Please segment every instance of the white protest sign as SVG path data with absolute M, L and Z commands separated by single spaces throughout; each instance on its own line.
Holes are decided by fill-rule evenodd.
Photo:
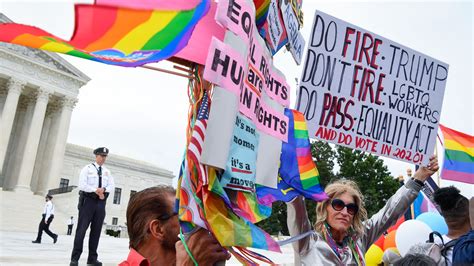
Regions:
M 284 22 L 288 37 L 288 41 L 290 46 L 290 51 L 294 59 L 299 66 L 302 59 L 304 47 L 305 45 L 305 41 L 302 35 L 299 31 L 299 24 L 298 19 L 295 14 L 292 7 L 287 3 L 283 0 L 281 4 L 281 8 Z
M 283 33 L 283 27 L 281 23 L 280 22 L 279 15 L 279 11 L 278 7 L 277 0 L 272 0 L 270 3 L 269 8 L 268 15 L 267 19 L 269 23 L 268 22 L 269 35 L 273 49 L 275 51 L 278 47 L 279 42 L 281 37 Z
M 448 65 L 440 61 L 380 36 L 319 11 L 316 11 L 299 89 L 297 108 L 307 119 L 309 136 L 337 144 L 415 164 L 426 164 L 434 150 L 441 109 L 448 72 Z

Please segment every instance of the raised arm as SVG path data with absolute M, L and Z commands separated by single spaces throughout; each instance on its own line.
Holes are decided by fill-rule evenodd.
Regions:
M 292 201 L 287 203 L 287 224 L 289 231 L 291 237 L 296 236 L 309 231 L 312 229 L 307 213 L 306 207 L 302 196 L 298 196 Z M 293 243 L 293 248 L 297 254 L 301 252 L 309 249 L 309 246 L 311 237 L 309 234 L 308 236 L 298 241 Z
M 405 185 L 399 188 L 395 194 L 390 198 L 382 209 L 365 222 L 365 233 L 361 240 L 366 251 L 374 241 L 385 231 L 391 226 L 395 224 L 398 219 L 403 215 L 416 198 L 425 180 L 435 173 L 439 169 L 436 157 L 432 156 L 427 167 L 420 167 L 415 174 L 413 179 L 407 181 Z

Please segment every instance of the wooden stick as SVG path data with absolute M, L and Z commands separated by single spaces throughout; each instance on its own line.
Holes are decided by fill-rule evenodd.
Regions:
M 180 70 L 189 74 L 192 74 L 192 72 L 189 68 L 185 68 L 177 65 L 173 65 L 173 68 Z
M 187 78 L 188 79 L 194 80 L 195 79 L 194 76 L 188 75 L 173 71 L 159 68 L 145 65 L 141 66 L 140 67 L 153 70 L 170 74 Z

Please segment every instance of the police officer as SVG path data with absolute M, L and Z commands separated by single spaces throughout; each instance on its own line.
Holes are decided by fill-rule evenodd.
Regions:
M 83 249 L 83 242 L 86 231 L 90 223 L 89 252 L 87 262 L 88 265 L 98 266 L 103 264 L 97 260 L 97 249 L 102 227 L 105 216 L 105 207 L 107 198 L 109 194 L 114 188 L 114 180 L 109 170 L 104 166 L 109 150 L 103 146 L 94 150 L 96 158 L 95 162 L 87 165 L 82 169 L 79 179 L 79 202 L 78 204 L 79 214 L 70 265 L 77 265 Z
M 43 211 L 42 218 L 39 224 L 37 237 L 36 240 L 32 241 L 32 243 L 36 243 L 37 244 L 41 243 L 42 236 L 42 232 L 45 231 L 53 240 L 54 245 L 57 241 L 58 237 L 58 235 L 53 233 L 49 230 L 49 227 L 54 218 L 54 206 L 52 203 L 52 196 L 48 194 L 45 198 L 46 203 Z

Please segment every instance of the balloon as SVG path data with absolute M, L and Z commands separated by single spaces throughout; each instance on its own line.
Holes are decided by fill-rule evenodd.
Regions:
M 395 230 L 397 230 L 400 225 L 401 224 L 405 221 L 405 217 L 404 216 L 400 217 L 397 221 L 396 224 L 390 227 L 387 231 L 389 233 Z
M 385 250 L 384 247 L 385 236 L 383 235 L 382 235 L 372 244 L 375 245 L 382 249 L 383 250 Z
M 427 224 L 432 230 L 432 231 L 436 231 L 443 235 L 448 233 L 448 227 L 444 219 L 439 213 L 433 212 L 426 212 L 419 215 L 416 219 L 416 220 L 421 221 Z
M 371 245 L 365 255 L 366 265 L 369 266 L 375 266 L 379 265 L 382 261 L 383 253 L 382 249 L 375 245 Z
M 392 231 L 385 237 L 384 246 L 383 244 L 383 249 L 384 251 L 391 247 L 395 248 L 396 246 L 396 240 L 395 242 L 396 236 L 396 232 L 398 231 Z
M 382 258 L 384 265 L 393 265 L 393 263 L 397 260 L 401 258 L 401 257 L 397 248 L 391 247 L 384 251 L 383 257 Z
M 397 248 L 402 256 L 405 256 L 409 249 L 414 245 L 420 243 L 424 243 L 429 239 L 429 235 L 432 231 L 430 227 L 426 224 L 420 221 L 416 220 L 408 220 L 401 224 L 397 231 L 396 230 L 395 240 Z

